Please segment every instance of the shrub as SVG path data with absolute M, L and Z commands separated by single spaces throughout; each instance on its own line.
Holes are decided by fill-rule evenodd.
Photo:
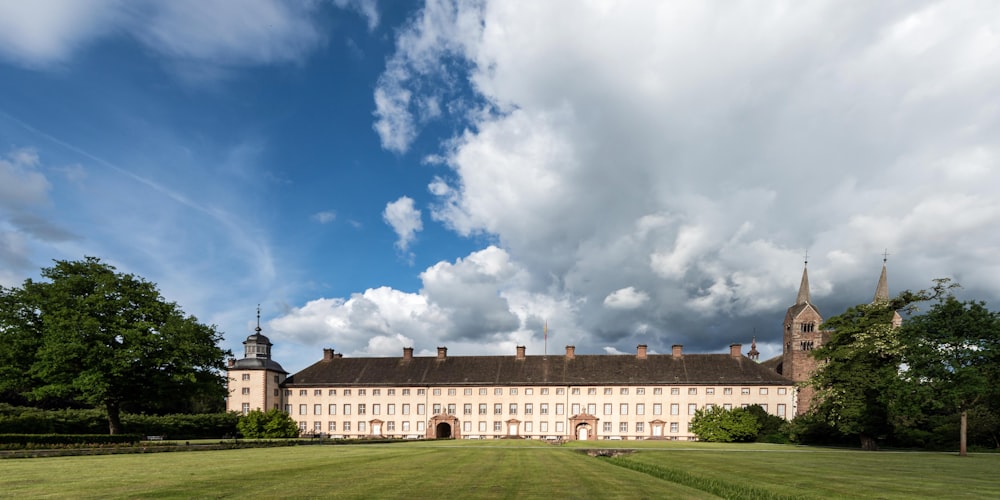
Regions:
M 691 421 L 691 430 L 700 440 L 714 442 L 745 442 L 752 441 L 756 438 L 761 427 L 756 417 L 750 412 L 742 408 L 728 410 L 714 405 L 714 407 L 697 410 Z
M 288 438 L 297 437 L 299 433 L 297 424 L 289 415 L 278 409 L 272 409 L 265 412 L 256 409 L 241 417 L 237 425 L 238 431 L 246 438 Z

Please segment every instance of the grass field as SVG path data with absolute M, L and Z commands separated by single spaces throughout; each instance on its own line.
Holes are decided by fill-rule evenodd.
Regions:
M 590 457 L 579 450 L 595 446 L 595 442 L 554 446 L 532 440 L 414 442 L 357 446 L 309 446 L 130 455 L 110 455 L 0 460 L 0 497 L 27 498 L 221 498 L 247 497 L 295 498 L 312 497 L 366 498 L 919 498 L 1000 498 L 1000 454 L 974 454 L 965 458 L 945 453 L 851 451 L 778 445 L 721 445 L 705 443 L 645 442 L 616 443 L 618 448 L 637 447 L 635 453 L 612 459 Z

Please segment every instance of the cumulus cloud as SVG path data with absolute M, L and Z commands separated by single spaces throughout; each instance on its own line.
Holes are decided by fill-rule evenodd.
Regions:
M 1000 298 L 1000 268 L 993 257 L 1000 251 L 1000 200 L 994 194 L 1000 183 L 1000 104 L 992 82 L 1000 81 L 1000 7 L 990 2 L 896 4 L 874 9 L 835 2 L 744 4 L 678 3 L 580 4 L 569 15 L 560 5 L 542 2 L 429 2 L 397 38 L 397 48 L 376 88 L 376 127 L 385 148 L 404 153 L 428 120 L 465 118 L 463 131 L 443 141 L 435 161 L 451 169 L 431 182 L 432 218 L 463 236 L 487 235 L 499 242 L 522 277 L 519 289 L 502 292 L 559 298 L 592 350 L 633 341 L 711 351 L 744 339 L 756 328 L 762 345 L 779 346 L 781 311 L 792 302 L 806 251 L 810 255 L 813 295 L 828 315 L 871 297 L 883 249 L 891 248 L 890 279 L 895 289 L 924 287 L 935 277 L 954 276 L 984 298 Z M 437 116 L 420 108 L 430 99 L 444 111 Z
M 414 208 L 414 200 L 406 196 L 403 196 L 393 202 L 388 202 L 383 212 L 383 220 L 392 227 L 397 236 L 396 247 L 403 251 L 408 251 L 410 244 L 416 239 L 416 233 L 423 229 L 421 214 L 420 210 Z

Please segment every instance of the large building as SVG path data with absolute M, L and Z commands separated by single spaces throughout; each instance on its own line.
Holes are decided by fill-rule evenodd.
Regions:
M 757 404 L 773 415 L 788 419 L 804 412 L 813 394 L 797 387 L 817 366 L 809 351 L 820 346 L 830 334 L 821 329 L 822 318 L 810 299 L 807 273 L 804 269 L 796 304 L 788 309 L 784 325 L 784 351 L 780 356 L 759 364 L 755 343 L 745 356 L 739 344 L 732 344 L 727 354 L 687 354 L 679 344 L 668 354 L 650 354 L 644 344 L 628 355 L 578 355 L 571 345 L 560 355 L 528 355 L 522 345 L 510 356 L 448 356 L 446 347 L 438 347 L 436 356 L 414 356 L 412 347 L 403 348 L 400 357 L 345 357 L 331 349 L 324 349 L 322 359 L 290 377 L 270 356 L 271 342 L 258 329 L 244 342 L 245 358 L 230 361 L 228 410 L 246 413 L 255 409 L 282 409 L 298 421 L 301 433 L 355 438 L 370 437 L 491 439 L 502 438 L 570 439 L 695 439 L 688 426 L 696 410 L 714 406 L 730 409 Z M 884 266 L 875 297 L 884 289 L 888 298 Z

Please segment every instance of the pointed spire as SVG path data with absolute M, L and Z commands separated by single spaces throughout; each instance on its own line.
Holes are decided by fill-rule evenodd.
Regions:
M 255 329 L 255 331 L 258 335 L 260 334 L 262 330 L 260 326 L 260 304 L 258 304 L 257 309 L 257 325 Z
M 801 304 L 807 303 L 811 303 L 811 299 L 810 295 L 807 268 L 808 261 L 806 257 L 803 273 L 796 301 L 796 305 Z
M 756 346 L 755 334 L 752 338 L 751 348 L 748 354 L 748 358 L 755 361 L 759 361 L 759 352 Z
M 890 300 L 887 279 L 887 270 L 886 265 L 888 252 L 886 250 L 883 254 L 883 264 L 880 276 L 877 284 L 873 302 L 881 302 Z

